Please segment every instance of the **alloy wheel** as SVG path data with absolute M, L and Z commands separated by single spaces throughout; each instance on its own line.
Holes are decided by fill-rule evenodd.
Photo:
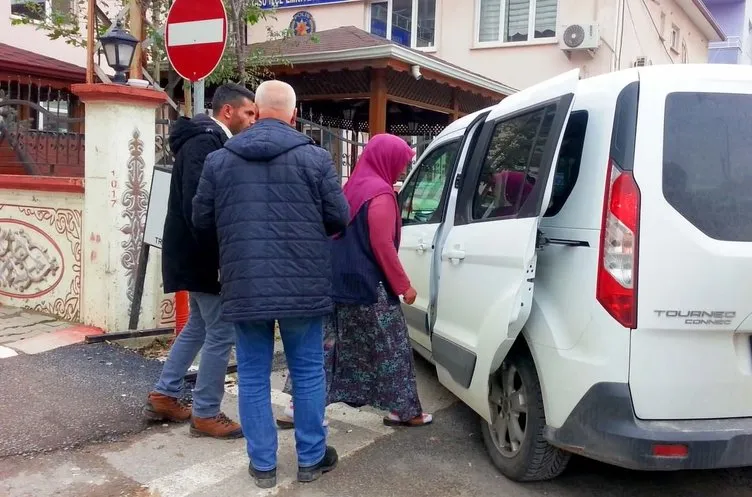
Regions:
M 515 366 L 503 364 L 500 373 L 492 383 L 489 400 L 496 416 L 493 422 L 489 426 L 494 444 L 501 455 L 508 458 L 516 456 L 522 446 L 526 434 L 528 409 L 527 396 L 527 389 L 518 370 Z

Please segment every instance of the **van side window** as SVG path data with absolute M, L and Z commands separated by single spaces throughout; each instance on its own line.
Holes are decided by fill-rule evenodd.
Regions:
M 563 136 L 554 178 L 554 182 L 551 202 L 545 216 L 552 217 L 559 213 L 572 192 L 578 178 L 582 156 L 588 120 L 588 111 L 577 111 L 571 113 L 566 130 Z
M 403 187 L 399 195 L 403 224 L 408 225 L 434 223 L 440 223 L 446 195 L 444 195 L 450 181 L 461 140 L 456 140 L 440 146 L 429 152 L 417 166 L 417 170 Z
M 484 220 L 514 217 L 528 200 L 535 201 L 535 196 L 530 195 L 537 181 L 543 152 L 556 112 L 556 103 L 531 112 L 500 121 L 495 127 L 489 147 L 480 174 L 473 201 L 473 220 Z

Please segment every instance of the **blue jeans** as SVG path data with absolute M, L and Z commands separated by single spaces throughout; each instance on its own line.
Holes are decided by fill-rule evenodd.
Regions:
M 233 324 L 222 319 L 220 296 L 196 292 L 191 292 L 189 297 L 190 311 L 188 322 L 173 344 L 154 391 L 177 399 L 182 396 L 184 377 L 199 352 L 203 347 L 196 384 L 193 393 L 193 416 L 200 418 L 210 418 L 219 414 L 224 391 L 225 376 L 231 350 L 235 340 L 235 328 Z
M 299 467 L 309 467 L 318 464 L 324 457 L 326 446 L 326 429 L 323 425 L 326 397 L 326 391 L 323 352 L 323 318 L 307 319 L 286 319 L 278 320 L 289 370 L 293 380 L 293 399 L 295 407 L 295 438 Z M 239 405 L 241 422 L 246 440 L 249 457 L 254 468 L 260 471 L 267 471 L 276 468 L 278 443 L 276 426 L 271 405 L 271 385 L 270 381 L 274 348 L 274 321 L 237 323 L 237 353 L 239 388 Z

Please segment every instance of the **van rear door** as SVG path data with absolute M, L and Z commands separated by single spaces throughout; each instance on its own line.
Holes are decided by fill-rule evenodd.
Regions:
M 694 419 L 752 417 L 752 110 L 752 68 L 747 66 L 713 66 L 654 67 L 641 71 L 634 160 L 634 177 L 639 190 L 637 313 L 636 329 L 631 332 L 630 384 L 636 415 L 643 419 Z

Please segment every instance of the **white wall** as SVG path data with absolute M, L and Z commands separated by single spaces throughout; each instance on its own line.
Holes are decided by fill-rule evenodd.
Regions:
M 603 43 L 593 58 L 583 53 L 575 54 L 570 58 L 558 48 L 556 40 L 539 40 L 504 44 L 489 48 L 475 47 L 475 10 L 478 0 L 438 0 L 437 45 L 434 55 L 475 72 L 517 88 L 523 88 L 578 66 L 586 77 L 610 71 L 614 64 L 620 68 L 629 68 L 637 56 L 646 56 L 655 64 L 681 62 L 681 55 L 670 50 L 667 41 L 661 40 L 656 26 L 660 27 L 662 11 L 666 16 L 665 37 L 669 37 L 672 23 L 679 27 L 687 44 L 689 62 L 701 63 L 707 61 L 707 39 L 674 0 L 626 0 L 623 34 L 617 23 L 618 0 L 560 0 L 557 24 L 559 32 L 565 24 L 598 22 Z M 314 17 L 318 32 L 347 24 L 368 30 L 366 15 L 367 2 L 356 1 L 347 3 L 305 7 Z M 299 9 L 280 9 L 269 25 L 276 30 L 288 28 L 291 16 Z M 250 39 L 252 43 L 266 40 L 266 26 L 258 25 L 251 28 Z
M 11 9 L 9 0 L 2 0 L 0 4 L 0 42 L 12 46 L 83 67 L 86 67 L 86 49 L 67 45 L 64 40 L 49 40 L 46 31 L 40 30 L 34 25 L 12 25 Z
M 31 309 L 53 315 L 68 321 L 79 321 L 81 313 L 82 243 L 82 215 L 84 200 L 84 193 L 70 193 L 22 190 L 0 188 L 0 238 L 9 243 L 11 249 L 0 256 L 0 304 Z

